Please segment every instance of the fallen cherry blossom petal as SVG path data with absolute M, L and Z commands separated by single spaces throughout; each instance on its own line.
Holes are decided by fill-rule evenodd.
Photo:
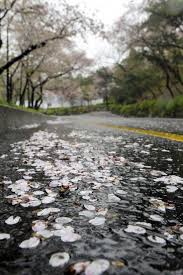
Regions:
M 91 194 L 92 194 L 92 190 L 88 190 L 84 191 L 81 191 L 80 194 L 82 196 L 87 196 Z
M 97 217 L 89 221 L 89 223 L 95 226 L 99 226 L 104 224 L 106 220 L 104 217 Z
M 68 232 L 63 233 L 61 237 L 61 240 L 64 242 L 73 242 L 77 241 L 81 239 L 81 236 L 78 234 L 71 232 L 68 231 Z
M 45 204 L 49 204 L 54 202 L 55 200 L 55 198 L 50 196 L 45 196 L 47 197 L 42 198 L 42 203 Z
M 62 225 L 67 224 L 73 221 L 71 220 L 73 219 L 66 217 L 60 217 L 56 219 L 55 222 Z
M 169 193 L 173 193 L 177 191 L 179 189 L 175 186 L 171 186 L 169 184 L 166 188 L 167 192 Z
M 22 219 L 18 216 L 14 217 L 15 216 L 10 216 L 6 221 L 5 219 L 5 223 L 9 225 L 14 225 L 20 222 L 21 220 Z
M 121 190 L 117 190 L 116 193 L 120 195 L 126 195 L 128 193 L 125 191 Z
M 87 209 L 89 211 L 95 211 L 95 206 L 91 205 L 84 204 L 86 205 L 84 205 L 85 209 Z
M 113 194 L 108 194 L 108 198 L 109 202 L 117 202 L 121 201 L 121 199 L 115 195 Z
M 43 231 L 38 231 L 36 234 L 36 236 L 42 237 L 46 239 L 51 238 L 53 236 L 53 232 L 52 232 L 49 230 L 41 230 Z
M 60 210 L 59 208 L 46 208 L 42 210 L 37 213 L 37 216 L 46 216 L 53 213 L 57 213 L 61 211 Z
M 79 216 L 84 216 L 89 218 L 93 218 L 94 217 L 94 213 L 91 211 L 85 210 L 80 212 L 79 211 Z
M 0 233 L 0 240 L 6 240 L 10 239 L 10 234 L 4 233 Z
M 164 240 L 164 239 L 157 236 L 151 236 L 153 235 L 149 236 L 148 235 L 148 240 L 154 243 L 163 244 L 167 243 L 166 242 L 166 240 Z
M 139 226 L 132 225 L 128 225 L 128 226 L 124 231 L 128 233 L 143 234 L 147 233 L 145 232 L 147 231 L 143 228 Z
M 103 259 L 99 259 L 94 261 L 86 267 L 85 271 L 85 275 L 100 275 L 109 269 L 110 265 L 109 261 Z
M 140 226 L 150 229 L 152 229 L 152 224 L 151 223 L 141 222 L 137 222 L 134 224 Z
M 41 231 L 47 228 L 47 225 L 45 221 L 37 221 L 33 222 L 32 230 L 35 232 Z
M 163 217 L 162 217 L 158 215 L 150 215 L 150 219 L 154 221 L 161 222 L 163 222 L 164 221 Z
M 70 258 L 69 254 L 65 252 L 61 253 L 56 253 L 52 255 L 49 261 L 49 264 L 53 267 L 62 267 L 69 262 Z
M 33 237 L 29 239 L 22 242 L 19 246 L 21 248 L 27 248 L 29 249 L 34 248 L 38 246 L 40 242 L 40 239 L 36 237 Z

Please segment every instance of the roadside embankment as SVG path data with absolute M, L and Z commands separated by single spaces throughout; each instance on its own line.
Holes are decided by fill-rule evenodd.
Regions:
M 6 132 L 9 129 L 14 129 L 24 127 L 27 125 L 28 126 L 32 124 L 40 124 L 46 121 L 46 116 L 42 114 L 32 112 L 28 111 L 20 110 L 15 108 L 4 106 L 0 106 L 0 133 Z

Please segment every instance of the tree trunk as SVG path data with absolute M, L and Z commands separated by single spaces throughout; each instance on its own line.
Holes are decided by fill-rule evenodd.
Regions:
M 10 70 L 11 69 L 7 68 L 6 73 L 6 94 L 7 102 L 10 103 L 11 103 L 11 98 L 12 98 L 11 94 L 10 85 Z M 6 61 L 8 64 L 9 60 L 9 26 L 7 26 L 6 33 Z
M 166 86 L 169 92 L 171 97 L 174 98 L 174 93 L 171 87 L 170 82 L 170 77 L 168 73 L 166 73 Z
M 19 102 L 20 106 L 25 106 L 25 98 L 27 89 L 28 81 L 29 81 L 27 78 L 24 86 L 23 91 L 20 91 L 20 98 Z

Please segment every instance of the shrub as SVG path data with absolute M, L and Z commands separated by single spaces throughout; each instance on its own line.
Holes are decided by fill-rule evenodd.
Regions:
M 98 104 L 96 105 L 83 106 L 79 106 L 67 107 L 68 108 L 63 107 L 59 108 L 49 108 L 46 110 L 42 111 L 44 114 L 49 115 L 61 116 L 68 115 L 74 115 L 87 113 L 97 111 L 104 111 L 106 110 L 106 106 L 103 104 Z
M 183 117 L 183 96 L 178 96 L 173 99 L 167 100 L 161 100 L 163 99 L 155 100 L 145 100 L 141 102 L 138 103 L 125 105 L 113 104 L 110 107 L 110 111 L 113 113 L 121 115 L 125 117 L 133 117 L 131 116 L 140 117 L 173 117 Z

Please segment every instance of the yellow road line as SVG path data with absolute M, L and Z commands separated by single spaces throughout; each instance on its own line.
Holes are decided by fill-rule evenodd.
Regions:
M 127 131 L 136 133 L 150 136 L 157 137 L 170 140 L 179 142 L 183 142 L 183 135 L 179 134 L 164 132 L 151 130 L 138 128 L 133 127 L 121 126 L 109 124 L 99 124 L 102 126 L 107 127 L 124 131 Z

